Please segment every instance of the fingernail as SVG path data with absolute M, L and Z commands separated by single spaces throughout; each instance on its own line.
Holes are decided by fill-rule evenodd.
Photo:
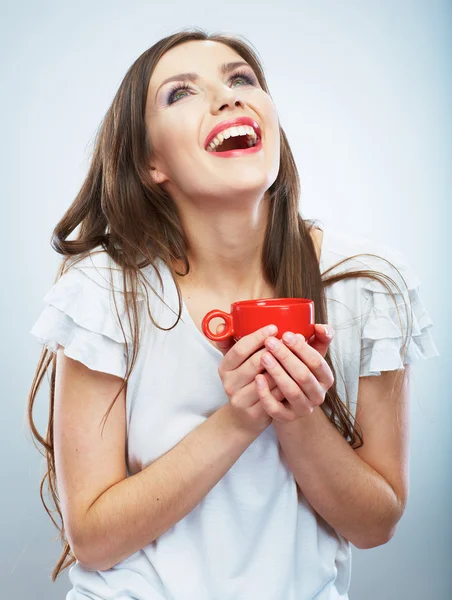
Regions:
M 331 331 L 328 327 L 324 326 L 325 333 L 329 338 L 331 335 Z
M 265 328 L 264 329 L 264 334 L 267 335 L 272 335 L 276 333 L 277 331 L 277 326 L 275 325 L 270 325 Z
M 262 360 L 266 366 L 271 367 L 275 366 L 276 365 L 276 361 L 271 354 L 264 354 L 262 358 Z
M 257 386 L 261 389 L 263 389 L 265 385 L 265 381 L 263 377 L 258 377 L 256 380 L 256 382 Z
M 283 340 L 290 345 L 290 344 L 294 343 L 295 339 L 295 337 L 293 333 L 291 332 L 285 332 L 283 335 Z

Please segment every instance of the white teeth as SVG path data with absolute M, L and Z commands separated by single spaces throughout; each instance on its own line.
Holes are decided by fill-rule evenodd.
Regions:
M 215 152 L 218 147 L 222 144 L 224 140 L 230 137 L 234 137 L 246 135 L 248 136 L 247 143 L 248 147 L 254 146 L 257 141 L 257 135 L 253 127 L 249 126 L 240 126 L 238 127 L 232 127 L 224 130 L 215 137 L 210 143 L 207 147 L 206 150 L 211 152 Z

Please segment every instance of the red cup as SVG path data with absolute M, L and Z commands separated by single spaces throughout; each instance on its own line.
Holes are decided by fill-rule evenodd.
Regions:
M 207 338 L 213 341 L 222 341 L 232 337 L 237 341 L 242 337 L 246 336 L 267 325 L 274 324 L 279 328 L 275 337 L 281 338 L 284 332 L 289 331 L 302 334 L 307 340 L 314 335 L 315 327 L 314 301 L 304 298 L 265 298 L 240 301 L 232 303 L 230 313 L 217 309 L 209 311 L 202 320 L 202 329 Z M 221 334 L 212 333 L 209 327 L 210 321 L 216 317 L 224 318 L 226 328 Z

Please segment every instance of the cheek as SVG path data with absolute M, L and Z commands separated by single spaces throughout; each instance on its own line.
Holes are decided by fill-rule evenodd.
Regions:
M 279 119 L 278 114 L 275 107 L 273 103 L 268 103 L 265 117 L 265 121 L 270 131 L 276 142 L 280 143 L 280 132 Z
M 260 116 L 263 122 L 265 130 L 264 135 L 270 147 L 274 150 L 279 149 L 280 143 L 280 136 L 279 117 L 274 103 L 268 94 L 263 92 L 261 98 L 259 98 L 259 108 L 256 104 L 256 109 L 260 112 Z
M 192 156 L 194 151 L 199 145 L 199 132 L 194 129 L 193 120 L 182 119 L 172 115 L 172 119 L 167 119 L 159 128 L 159 145 L 162 153 L 169 162 L 176 159 L 179 159 L 185 155 Z
M 155 132 L 153 139 L 155 140 L 155 152 L 154 156 L 158 157 L 158 163 L 161 170 L 174 182 L 179 181 L 179 174 L 183 173 L 185 179 L 188 173 L 193 172 L 192 162 L 196 159 L 196 147 L 197 141 L 196 134 L 192 131 L 187 131 L 187 128 L 172 123 L 158 128 Z

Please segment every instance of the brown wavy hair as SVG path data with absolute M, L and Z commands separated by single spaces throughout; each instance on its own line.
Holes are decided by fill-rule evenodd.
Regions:
M 145 127 L 145 106 L 149 81 L 159 59 L 174 46 L 195 40 L 209 40 L 228 45 L 253 68 L 263 90 L 270 94 L 258 54 L 243 37 L 215 33 L 209 34 L 199 28 L 185 28 L 160 40 L 140 55 L 128 70 L 97 132 L 91 161 L 87 175 L 76 198 L 53 230 L 51 241 L 52 248 L 63 257 L 55 282 L 65 272 L 68 262 L 83 258 L 99 245 L 118 264 L 123 276 L 123 287 L 127 317 L 132 335 L 131 361 L 129 343 L 122 327 L 127 353 L 127 371 L 121 387 L 104 417 L 106 418 L 128 380 L 135 363 L 140 343 L 140 333 L 137 300 L 138 285 L 147 293 L 147 281 L 143 279 L 141 269 L 162 258 L 173 275 L 184 275 L 173 268 L 173 261 L 183 260 L 186 275 L 190 268 L 187 253 L 187 242 L 176 205 L 170 196 L 151 180 L 149 166 L 152 149 Z M 300 182 L 293 156 L 284 130 L 280 127 L 280 164 L 277 178 L 267 192 L 270 196 L 269 216 L 263 252 L 263 269 L 268 280 L 275 289 L 277 297 L 305 297 L 315 301 L 315 323 L 328 323 L 325 288 L 343 279 L 363 277 L 375 279 L 387 289 L 397 303 L 388 281 L 401 293 L 396 283 L 387 275 L 370 270 L 351 270 L 325 276 L 345 261 L 362 255 L 355 255 L 345 259 L 321 274 L 313 241 L 310 234 L 313 222 L 303 219 L 299 213 Z M 58 498 L 55 465 L 53 423 L 56 364 L 56 355 L 44 346 L 34 376 L 28 398 L 26 415 L 36 448 L 46 459 L 47 471 L 40 482 L 40 495 L 45 509 L 58 530 L 64 549 L 52 573 L 52 582 L 76 560 L 66 537 Z M 345 402 L 340 398 L 335 383 L 327 392 L 322 408 L 335 426 L 353 448 L 359 448 L 363 443 L 362 432 L 350 409 L 347 390 Z M 33 407 L 40 384 L 51 364 L 49 417 L 45 438 L 40 435 L 33 421 Z M 50 511 L 43 496 L 43 489 L 46 479 L 56 511 Z M 179 300 L 179 315 L 171 329 L 178 324 L 182 309 L 181 289 L 176 283 Z M 325 358 L 337 380 L 329 349 Z M 79 226 L 79 230 L 73 241 L 67 238 Z M 148 306 L 147 311 L 154 325 L 163 330 L 154 320 Z M 51 515 L 58 511 L 61 527 Z M 407 333 L 403 346 L 403 356 L 406 356 Z M 400 373 L 402 386 L 405 371 L 401 368 Z

